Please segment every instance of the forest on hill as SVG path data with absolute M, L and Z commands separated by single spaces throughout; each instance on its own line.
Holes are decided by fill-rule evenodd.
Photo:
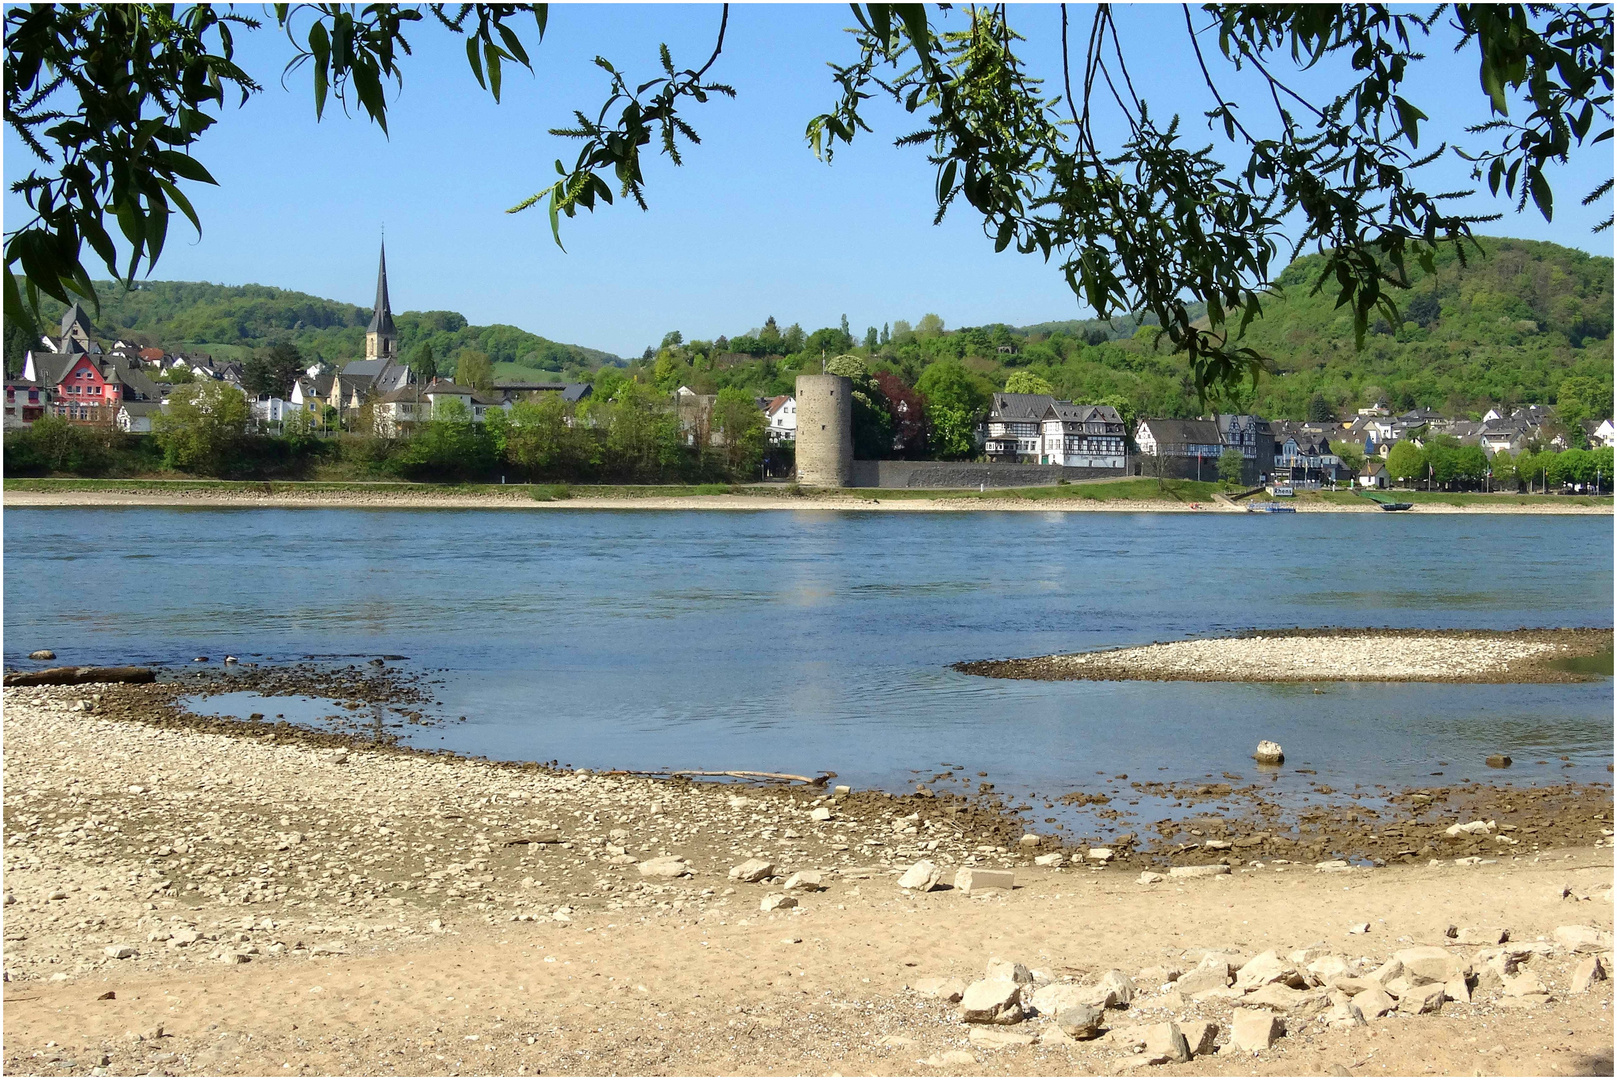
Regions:
M 1283 272 L 1261 318 L 1249 327 L 1245 340 L 1271 361 L 1258 383 L 1223 392 L 1209 405 L 1289 420 L 1347 413 L 1382 398 L 1400 411 L 1428 407 L 1457 417 L 1478 416 L 1493 404 L 1556 404 L 1565 385 L 1578 400 L 1563 403 L 1580 418 L 1610 416 L 1613 384 L 1613 260 L 1546 242 L 1484 237 L 1463 266 L 1452 248 L 1441 252 L 1431 274 L 1414 267 L 1411 289 L 1396 296 L 1404 318 L 1397 327 L 1376 319 L 1361 349 L 1355 345 L 1350 316 L 1334 307 L 1335 289 L 1312 290 L 1322 258 L 1300 257 Z M 1131 415 L 1190 417 L 1203 412 L 1182 359 L 1158 349 L 1151 325 L 1077 320 L 1017 328 L 1002 324 L 947 330 L 938 316 L 929 314 L 913 325 L 900 320 L 857 336 L 845 325 L 807 333 L 795 325 L 781 329 L 775 320 L 736 338 L 688 341 L 675 331 L 628 368 L 630 376 L 671 388 L 684 383 L 703 393 L 736 385 L 764 394 L 789 393 L 796 373 L 820 370 L 822 355 L 855 354 L 875 377 L 887 372 L 911 387 L 922 387 L 928 368 L 946 363 L 972 382 L 979 394 L 1003 388 L 1020 371 L 1019 385 L 1047 384 L 1057 396 L 1083 402 L 1120 404 Z
M 102 339 L 119 338 L 176 352 L 202 352 L 228 359 L 244 359 L 256 349 L 283 343 L 295 344 L 305 357 L 341 364 L 364 356 L 364 331 L 372 315 L 371 309 L 293 291 L 258 285 L 231 286 L 189 282 L 140 282 L 129 291 L 112 282 L 95 282 L 102 306 L 93 320 Z M 453 368 L 454 359 L 465 349 L 484 352 L 494 364 L 519 365 L 524 368 L 580 377 L 619 358 L 603 351 L 555 342 L 508 324 L 473 326 L 457 311 L 411 311 L 395 314 L 402 355 L 429 344 L 441 367 Z M 53 322 L 59 320 L 65 306 L 52 302 L 42 313 Z M 8 336 L 7 370 L 15 370 L 12 344 Z
M 1397 409 L 1430 408 L 1455 417 L 1478 416 L 1491 405 L 1555 404 L 1566 421 L 1611 416 L 1613 380 L 1613 260 L 1547 242 L 1483 237 L 1463 265 L 1453 249 L 1444 249 L 1430 274 L 1414 267 L 1412 289 L 1397 296 L 1403 317 L 1398 326 L 1376 319 L 1361 349 L 1355 344 L 1349 315 L 1336 308 L 1334 290 L 1312 291 L 1321 257 L 1301 257 L 1282 272 L 1262 316 L 1249 327 L 1245 340 L 1271 361 L 1258 383 L 1223 391 L 1206 405 L 1198 399 L 1183 360 L 1159 348 L 1150 320 L 1066 320 L 1021 327 L 998 324 L 949 330 L 936 313 L 856 331 L 847 322 L 810 331 L 774 318 L 733 337 L 704 338 L 676 329 L 629 364 L 608 353 L 554 342 L 509 325 L 472 326 L 455 311 L 407 312 L 395 316 L 404 358 L 429 345 L 440 373 L 452 375 L 462 352 L 485 352 L 502 379 L 549 375 L 596 382 L 598 394 L 627 379 L 668 392 L 684 384 L 703 394 L 731 388 L 757 397 L 791 393 L 797 373 L 820 371 L 822 360 L 850 353 L 872 387 L 880 379 L 884 394 L 914 393 L 956 410 L 980 409 L 988 395 L 1011 381 L 1079 402 L 1116 404 L 1127 416 L 1190 417 L 1213 407 L 1295 420 L 1345 414 L 1380 399 Z M 369 309 L 270 287 L 151 282 L 128 291 L 102 283 L 101 336 L 240 358 L 263 346 L 291 341 L 307 356 L 339 363 L 361 355 Z M 20 349 L 8 331 L 8 368 L 20 363 Z

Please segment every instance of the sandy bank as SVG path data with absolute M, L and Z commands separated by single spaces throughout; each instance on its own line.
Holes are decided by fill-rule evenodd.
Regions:
M 1361 978 L 1409 945 L 1436 945 L 1478 975 L 1474 992 L 1431 1015 L 1394 1014 L 1364 1026 L 1332 1026 L 1332 983 L 1282 1005 L 1288 1035 L 1256 1059 L 1227 1048 L 1165 1072 L 1234 1073 L 1585 1072 L 1611 1068 L 1611 983 L 1574 991 L 1578 954 L 1560 926 L 1611 931 L 1610 801 L 1604 793 L 1604 834 L 1568 847 L 1525 799 L 1498 817 L 1521 838 L 1457 865 L 1449 855 L 1483 842 L 1468 833 L 1443 859 L 1367 870 L 1241 855 L 1224 876 L 1141 884 L 1133 871 L 1045 865 L 952 801 L 779 789 L 743 791 L 610 775 L 583 775 L 354 747 L 344 752 L 259 729 L 137 723 L 113 687 L 5 691 L 5 1063 L 8 1073 L 405 1073 L 1101 1073 L 1130 1067 L 1140 1024 L 1216 1022 L 1223 1045 L 1240 990 L 1198 997 L 1174 992 L 1167 969 L 1193 969 L 1210 950 L 1238 966 L 1267 949 L 1336 958 Z M 993 955 L 1027 963 L 1041 984 L 1094 985 L 1109 968 L 1125 971 L 1140 987 L 1132 1006 L 1106 1011 L 1110 1038 L 1073 1044 L 1039 1016 L 1001 1031 L 1038 1038 L 1031 1045 L 991 1049 L 961 1026 L 954 1007 L 916 991 L 925 978 L 977 979 Z M 942 865 L 1014 869 L 1015 891 L 902 893 L 895 872 L 924 856 Z M 760 910 L 791 871 L 819 870 L 825 889 L 792 894 L 797 906 Z M 1512 947 L 1461 945 L 1444 935 L 1447 927 L 1509 927 Z M 690 876 L 645 876 L 638 864 L 661 855 L 680 855 Z M 776 864 L 772 879 L 733 881 L 727 871 L 750 856 Z M 1489 965 L 1518 965 L 1536 984 L 1491 980 Z M 1435 825 L 1470 817 L 1438 802 Z
M 62 492 L 5 491 L 5 507 L 182 507 L 285 508 L 583 510 L 855 511 L 972 512 L 1244 513 L 1243 509 L 1206 502 L 1193 504 L 1171 500 L 1091 499 L 1076 497 L 1036 499 L 963 493 L 959 496 L 911 497 L 872 489 L 868 494 L 748 495 L 741 494 L 615 497 L 583 496 L 537 502 L 520 487 L 510 493 L 372 492 L 357 490 L 296 493 L 267 493 L 252 490 L 169 493 L 142 489 Z M 1411 514 L 1495 514 L 1612 515 L 1612 506 L 1540 504 L 1451 505 L 1421 504 Z M 1301 500 L 1295 506 L 1300 513 L 1378 513 L 1372 503 L 1334 504 Z
M 1248 682 L 1385 682 L 1546 683 L 1584 680 L 1592 675 L 1556 666 L 1571 660 L 1612 652 L 1613 632 L 1608 629 L 1526 629 L 1509 631 L 1347 630 L 1304 630 L 1261 632 L 1245 636 L 1174 642 L 1096 652 L 1007 660 L 965 662 L 955 666 L 963 672 L 991 677 L 1056 680 L 1138 680 Z

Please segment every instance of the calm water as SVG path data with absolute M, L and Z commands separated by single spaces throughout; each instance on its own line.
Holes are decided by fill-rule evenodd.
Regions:
M 408 734 L 419 743 L 497 757 L 560 761 L 588 767 L 834 770 L 847 782 L 903 789 L 948 762 L 986 773 L 1005 791 L 1067 792 L 1121 772 L 1138 779 L 1182 779 L 1228 770 L 1254 776 L 1250 749 L 1262 737 L 1283 743 L 1291 766 L 1307 766 L 1333 785 L 1407 785 L 1481 777 L 1484 754 L 1510 752 L 1513 782 L 1606 778 L 1613 751 L 1611 679 L 1563 686 L 1332 685 L 1041 683 L 977 679 L 947 669 L 957 659 L 1034 655 L 1249 629 L 1301 626 L 1508 627 L 1613 624 L 1612 517 L 1341 515 L 924 514 L 920 513 L 22 509 L 4 514 L 5 661 L 19 664 L 32 648 L 53 647 L 64 662 L 186 663 L 195 655 L 287 658 L 306 654 L 395 653 L 442 674 L 443 712 L 468 720 Z M 315 716 L 318 707 L 262 708 L 226 700 L 222 711 Z M 1271 781 L 1283 792 L 1309 783 L 1287 770 Z

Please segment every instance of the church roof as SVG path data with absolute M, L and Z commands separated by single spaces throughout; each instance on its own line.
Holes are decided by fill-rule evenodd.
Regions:
M 376 296 L 373 317 L 367 328 L 367 333 L 378 333 L 395 336 L 396 332 L 391 312 L 388 293 L 384 243 L 381 249 Z
M 81 326 L 87 337 L 93 332 L 93 327 L 83 310 L 78 302 L 74 302 L 68 308 L 61 319 L 60 330 L 63 336 L 69 335 L 75 324 Z

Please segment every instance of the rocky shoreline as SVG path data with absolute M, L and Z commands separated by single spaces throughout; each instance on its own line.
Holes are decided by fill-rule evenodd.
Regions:
M 1254 631 L 1238 636 L 1170 642 L 1084 653 L 1016 659 L 967 661 L 953 666 L 963 673 L 996 678 L 1050 680 L 1256 682 L 1334 682 L 1554 683 L 1583 681 L 1601 676 L 1574 662 L 1612 654 L 1613 630 L 1598 628 L 1487 630 L 1370 629 L 1297 629 Z
M 5 1068 L 31 1074 L 687 1072 L 966 1072 L 1249 1071 L 1255 1051 L 1283 1073 L 1366 1067 L 1364 1038 L 1377 1038 L 1382 1072 L 1437 1060 L 1540 1071 L 1545 1060 L 1589 1062 L 1610 1042 L 1610 987 L 1585 968 L 1610 949 L 1611 791 L 1604 785 L 1524 789 L 1463 785 L 1410 792 L 1293 821 L 1241 783 L 1130 784 L 1127 790 L 1180 802 L 1184 814 L 1145 830 L 1116 819 L 1100 843 L 1042 833 L 1003 801 L 923 790 L 903 796 L 811 785 L 718 785 L 451 757 L 353 735 L 193 716 L 176 704 L 207 677 L 174 683 L 5 689 Z M 1464 1041 L 1519 1011 L 1581 1033 L 1554 1048 Z M 423 691 L 359 664 L 329 673 L 356 702 L 390 704 Z M 967 1017 L 956 1001 L 994 955 L 1012 958 L 1001 999 Z M 1437 947 L 1467 982 L 1464 998 L 1451 977 L 1438 1001 L 1408 948 Z M 308 692 L 307 679 L 260 668 L 215 685 Z M 1513 944 L 1477 943 L 1504 925 Z M 1249 1012 L 1276 1018 L 1259 1038 Z M 1106 792 L 1081 796 L 1104 811 Z

